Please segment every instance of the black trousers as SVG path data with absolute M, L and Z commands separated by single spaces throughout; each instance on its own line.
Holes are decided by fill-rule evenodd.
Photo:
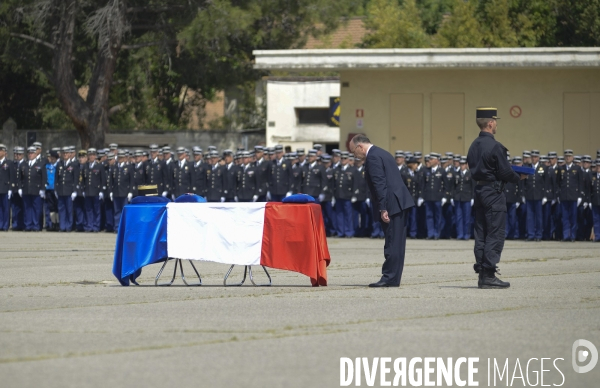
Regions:
M 385 238 L 384 253 L 385 261 L 382 267 L 382 279 L 380 280 L 392 285 L 400 285 L 404 264 L 406 240 L 406 226 L 407 209 L 401 212 L 390 217 L 390 223 L 381 222 Z
M 504 192 L 498 193 L 492 186 L 476 186 L 475 190 L 474 207 L 475 216 L 474 235 L 475 242 L 474 251 L 476 262 L 476 267 L 483 267 L 488 270 L 495 269 L 500 260 L 505 240 L 506 209 L 506 200 Z

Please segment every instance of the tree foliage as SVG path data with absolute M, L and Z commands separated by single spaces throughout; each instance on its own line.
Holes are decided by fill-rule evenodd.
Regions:
M 427 47 L 429 44 L 429 38 L 423 27 L 420 12 L 416 5 L 415 0 L 406 0 L 400 5 L 397 0 L 372 0 L 367 9 L 367 17 L 365 21 L 365 26 L 370 31 L 364 39 L 364 46 L 374 48 L 410 48 Z

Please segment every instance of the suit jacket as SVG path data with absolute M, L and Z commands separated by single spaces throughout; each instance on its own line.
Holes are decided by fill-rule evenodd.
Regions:
M 396 164 L 394 157 L 388 152 L 376 146 L 372 146 L 367 154 L 365 167 L 366 171 L 366 178 L 370 193 L 374 219 L 380 220 L 380 212 L 385 209 L 390 217 L 414 206 L 415 204 L 411 195 L 403 181 L 401 173 Z

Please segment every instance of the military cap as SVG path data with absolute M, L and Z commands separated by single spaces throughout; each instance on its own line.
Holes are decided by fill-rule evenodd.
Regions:
M 237 151 L 245 151 L 245 148 L 241 146 L 238 146 L 236 150 Z
M 127 154 L 125 150 L 121 149 L 119 151 L 118 149 L 117 156 L 119 157 L 123 157 L 127 156 Z
M 35 142 L 31 145 L 37 149 L 42 148 L 42 143 L 40 142 Z
M 128 149 L 124 149 L 126 156 L 130 156 L 131 154 L 130 150 Z
M 143 151 L 139 149 L 134 151 L 134 156 L 143 156 Z
M 14 153 L 19 154 L 23 154 L 25 150 L 24 147 L 20 146 L 16 146 L 14 149 Z
M 233 159 L 234 157 L 234 160 L 239 160 L 241 157 L 240 153 L 238 152 L 234 155 Z
M 166 146 L 162 148 L 162 152 L 163 154 L 167 153 L 171 153 L 171 148 L 168 146 Z
M 593 161 L 592 160 L 592 165 L 590 166 L 595 167 L 599 165 L 600 165 L 600 158 L 597 159 Z
M 461 164 L 465 164 L 467 163 L 467 159 L 463 157 L 459 158 L 459 163 Z
M 419 163 L 417 159 L 413 157 L 411 157 L 407 159 L 406 164 L 408 165 L 413 164 L 417 164 Z
M 518 156 L 516 156 L 512 159 L 513 163 L 522 162 L 522 157 Z
M 412 154 L 414 153 L 412 153 L 408 151 L 406 152 L 405 153 L 405 157 L 408 158 L 415 156 Z
M 540 151 L 535 149 L 531 151 L 531 156 L 540 156 Z
M 332 152 L 334 156 L 340 156 L 341 154 L 341 150 L 337 149 L 333 149 Z
M 527 150 L 524 150 L 522 154 L 524 158 L 525 157 L 529 157 L 531 156 L 531 152 Z
M 203 153 L 202 149 L 199 147 L 194 147 L 193 150 L 193 154 L 196 155 L 202 155 Z
M 461 158 L 462 160 L 461 156 L 457 155 L 453 157 L 453 161 L 459 161 L 460 163 Z
M 308 152 L 308 156 L 316 156 L 317 152 L 317 150 L 315 149 L 310 149 Z
M 149 152 L 147 151 L 143 151 L 142 153 L 142 157 L 143 156 L 149 157 Z
M 275 145 L 275 152 L 279 153 L 282 152 L 283 152 L 283 145 Z
M 435 152 L 432 152 L 429 154 L 430 158 L 435 158 L 440 159 L 441 154 L 440 156 L 440 154 Z
M 223 152 L 223 156 L 232 155 L 233 155 L 233 151 L 230 149 L 225 149 Z
M 415 151 L 414 153 L 414 157 L 417 158 L 417 159 L 422 157 L 422 152 L 420 151 Z
M 600 159 L 600 148 L 598 151 L 597 149 L 597 155 L 596 153 L 597 159 Z
M 0 150 L 4 150 L 5 151 L 7 150 L 6 145 L 0 143 Z
M 254 151 L 257 152 L 262 152 L 264 151 L 264 147 L 259 145 L 255 145 L 254 147 Z
M 590 164 L 592 160 L 590 155 L 583 155 L 582 157 L 582 161 L 586 162 L 590 162 Z
M 500 118 L 497 115 L 497 108 L 493 107 L 478 107 L 476 111 L 476 117 L 477 119 L 481 118 L 498 119 Z
M 49 154 L 50 157 L 58 158 L 59 156 L 57 151 L 53 150 L 51 150 Z
M 102 156 L 106 155 L 106 151 L 103 149 L 99 149 L 98 151 L 97 149 L 97 154 L 98 156 Z
M 217 147 L 212 145 L 211 145 L 207 147 L 207 150 L 210 151 L 217 151 Z
M 77 154 L 79 158 L 80 157 L 83 156 L 87 156 L 87 154 L 86 150 L 79 150 Z
M 268 150 L 268 154 L 270 155 L 274 155 L 275 153 L 275 148 L 271 147 L 266 150 Z
M 95 148 L 89 148 L 87 151 L 88 154 L 96 154 L 97 152 Z
M 548 161 L 548 157 L 546 155 L 542 155 L 540 158 L 541 163 L 542 162 L 546 162 Z
M 558 162 L 564 162 L 565 160 L 563 156 L 559 156 L 557 159 Z
M 212 158 L 219 158 L 219 154 L 217 150 L 211 150 L 209 153 L 209 157 Z
M 61 148 L 59 147 L 54 147 L 50 150 L 60 152 L 61 150 Z
M 46 150 L 45 154 L 47 155 L 45 156 L 49 156 L 50 152 L 50 150 Z
M 574 158 L 574 162 L 579 163 L 581 162 L 581 156 L 577 155 Z
M 64 146 L 63 148 L 62 146 L 62 151 L 65 152 L 70 152 L 70 147 L 68 146 Z
M 248 151 L 245 151 L 241 152 L 241 157 L 244 158 L 249 158 L 251 157 L 251 153 Z
M 110 150 L 114 150 L 118 149 L 118 144 L 114 143 L 110 143 L 112 144 L 109 144 L 109 148 Z
M 288 159 L 296 159 L 298 156 L 296 152 L 292 152 L 288 154 Z
M 313 147 L 313 149 L 317 150 L 317 151 L 322 149 L 324 147 L 320 144 L 314 144 Z
M 349 156 L 349 152 L 345 151 L 341 152 L 341 158 L 343 159 L 347 159 Z
M 37 149 L 33 146 L 31 146 L 27 148 L 28 153 L 35 152 L 36 150 Z
M 302 156 L 305 155 L 305 149 L 303 148 L 298 148 L 297 147 L 296 152 L 298 156 Z
M 453 152 L 445 152 L 445 154 L 448 158 L 452 158 L 454 156 Z
M 430 154 L 425 154 L 423 157 L 425 161 L 429 160 L 430 158 Z
M 397 150 L 395 153 L 395 157 L 397 158 L 401 157 L 399 158 L 404 158 L 405 156 L 404 152 L 401 150 Z
M 178 154 L 182 154 L 185 153 L 185 148 L 183 147 L 179 147 L 176 149 L 176 153 Z
M 330 155 L 326 154 L 325 154 L 321 156 L 322 161 L 326 163 L 332 162 L 331 161 L 332 157 Z M 316 151 L 315 149 L 314 151 Z M 316 152 L 315 153 L 316 155 Z
M 564 151 L 564 155 L 566 156 L 571 155 L 572 157 L 573 153 L 573 150 L 571 149 L 565 149 Z
M 557 154 L 556 151 L 551 151 L 549 152 L 548 153 L 548 157 L 551 158 L 557 158 Z
M 156 144 L 150 144 L 149 147 L 150 151 L 155 152 L 159 151 L 159 146 Z
M 443 156 L 439 158 L 440 160 L 440 162 L 444 163 L 448 161 L 448 158 L 445 156 Z
M 71 145 L 70 147 L 69 145 L 70 151 L 71 152 L 76 152 L 76 147 L 75 145 Z

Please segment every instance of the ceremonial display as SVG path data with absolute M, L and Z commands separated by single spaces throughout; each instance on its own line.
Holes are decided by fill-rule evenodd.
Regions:
M 280 203 L 176 203 L 139 203 L 125 206 L 119 228 L 114 259 L 113 272 L 122 285 L 128 285 L 140 275 L 142 266 L 165 261 L 169 258 L 189 260 L 210 261 L 232 265 L 250 266 L 255 265 L 298 272 L 310 277 L 312 286 L 327 286 L 327 267 L 330 261 L 320 207 L 314 204 Z

